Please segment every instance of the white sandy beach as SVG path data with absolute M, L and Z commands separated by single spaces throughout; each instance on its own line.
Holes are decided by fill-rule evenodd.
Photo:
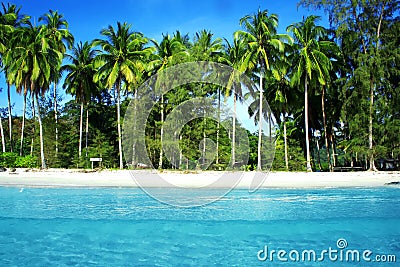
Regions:
M 14 172 L 4 172 L 0 173 L 0 186 L 33 187 L 148 187 L 178 187 L 189 188 L 210 187 L 227 188 L 225 187 L 248 188 L 252 185 L 253 190 L 257 187 L 266 188 L 315 188 L 338 187 L 376 187 L 383 186 L 387 183 L 400 181 L 400 172 L 348 172 L 322 173 L 286 172 L 272 172 L 260 175 L 254 172 L 242 172 L 236 173 L 205 171 L 207 172 L 187 173 L 176 171 L 167 171 L 161 172 L 145 170 L 131 172 L 127 170 L 117 171 L 111 171 L 107 170 L 98 172 L 90 172 L 86 173 L 81 170 L 67 170 L 51 169 L 44 171 L 29 171 L 22 169 L 18 169 Z

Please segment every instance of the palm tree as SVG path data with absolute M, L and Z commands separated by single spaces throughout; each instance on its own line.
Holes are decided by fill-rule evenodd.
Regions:
M 285 34 L 277 34 L 278 20 L 278 16 L 274 14 L 269 15 L 267 10 L 262 11 L 258 10 L 256 14 L 246 16 L 240 19 L 240 23 L 244 28 L 244 30 L 240 30 L 235 33 L 236 38 L 243 38 L 247 44 L 247 51 L 242 62 L 245 69 L 253 69 L 258 68 L 259 84 L 259 116 L 258 127 L 259 125 L 258 134 L 258 153 L 257 170 L 261 171 L 262 168 L 261 163 L 261 151 L 262 129 L 262 119 L 264 115 L 263 110 L 263 77 L 266 70 L 270 70 L 270 63 L 273 59 L 274 51 L 282 52 L 284 48 L 283 39 L 290 40 L 290 37 Z
M 49 13 L 46 14 L 39 18 L 39 22 L 44 20 L 48 37 L 48 38 L 52 40 L 56 50 L 63 54 L 66 52 L 66 47 L 71 48 L 74 41 L 72 34 L 68 31 L 68 24 L 61 14 L 56 11 L 49 10 Z M 55 122 L 55 152 L 56 158 L 58 153 L 58 125 L 57 102 L 57 86 L 60 75 L 61 60 L 55 64 L 52 70 L 52 79 L 54 88 L 53 91 L 54 110 Z
M 84 105 L 86 105 L 86 129 L 88 128 L 88 104 L 93 94 L 97 91 L 98 87 L 97 85 L 93 80 L 95 73 L 95 69 L 93 65 L 93 62 L 96 55 L 97 51 L 93 49 L 93 45 L 86 42 L 85 43 L 79 42 L 72 50 L 72 54 L 66 56 L 71 62 L 71 64 L 65 65 L 60 69 L 63 71 L 67 71 L 68 73 L 65 79 L 63 87 L 67 90 L 66 92 L 75 96 L 76 103 L 80 103 L 80 122 L 79 127 L 80 131 L 79 138 L 79 146 L 78 151 L 79 159 L 81 159 L 82 149 L 83 116 Z M 86 139 L 88 134 L 87 130 L 86 131 Z
M 232 92 L 233 102 L 233 107 L 232 130 L 231 153 L 231 167 L 234 168 L 236 161 L 236 154 L 235 150 L 236 142 L 236 116 L 237 100 L 241 100 L 243 98 L 243 94 L 240 82 L 239 81 L 239 77 L 236 75 L 244 73 L 242 61 L 246 52 L 246 47 L 245 43 L 243 39 L 234 38 L 233 43 L 234 44 L 230 44 L 228 40 L 225 39 L 225 53 L 227 60 L 228 65 L 236 70 L 231 74 L 225 94 L 227 96 Z
M 46 28 L 42 26 L 36 27 L 29 23 L 28 22 L 28 27 L 24 28 L 24 30 L 19 32 L 17 37 L 19 40 L 19 45 L 14 48 L 15 58 L 19 59 L 13 64 L 15 70 L 21 62 L 25 63 L 21 70 L 27 75 L 26 79 L 28 79 L 30 84 L 29 86 L 32 96 L 36 101 L 37 111 L 36 115 L 39 123 L 40 135 L 40 148 L 41 164 L 42 168 L 46 168 L 44 153 L 43 132 L 39 101 L 39 95 L 43 95 L 48 90 L 51 78 L 51 69 L 62 59 L 63 55 L 54 48 L 53 41 L 47 38 Z
M 94 77 L 95 83 L 104 80 L 105 87 L 109 89 L 114 87 L 117 93 L 117 120 L 119 155 L 119 164 L 120 169 L 123 169 L 122 147 L 120 113 L 120 94 L 123 82 L 127 84 L 127 89 L 132 84 L 137 82 L 144 72 L 144 61 L 145 57 L 151 50 L 143 48 L 148 41 L 141 33 L 131 31 L 131 25 L 118 22 L 116 31 L 110 24 L 107 29 L 103 29 L 101 33 L 106 39 L 104 40 L 96 39 L 93 44 L 101 46 L 104 52 L 98 55 L 95 60 L 95 66 L 99 66 L 98 71 Z
M 160 73 L 167 68 L 184 61 L 188 58 L 189 55 L 184 44 L 181 42 L 181 38 L 172 38 L 168 35 L 163 35 L 163 39 L 159 44 L 156 40 L 151 40 L 156 50 L 156 59 L 151 63 L 154 65 L 153 68 L 156 72 Z M 160 92 L 161 97 L 160 101 L 161 111 L 161 116 L 160 145 L 159 168 L 161 169 L 163 165 L 163 135 L 164 111 L 164 95 L 162 89 Z M 161 87 L 165 87 L 165 84 L 162 84 Z
M 223 57 L 223 47 L 221 38 L 217 38 L 213 39 L 213 35 L 210 31 L 204 30 L 199 31 L 201 32 L 196 32 L 193 45 L 191 48 L 191 55 L 195 61 L 208 61 L 221 62 L 225 61 Z M 217 90 L 218 100 L 218 118 L 217 127 L 216 150 L 216 164 L 220 163 L 219 162 L 219 154 L 218 152 L 219 148 L 219 144 L 220 112 L 220 89 L 218 86 Z M 203 166 L 205 162 L 206 144 L 206 117 L 204 116 L 203 123 Z M 211 92 L 205 91 L 206 86 L 201 85 L 200 88 L 199 94 L 204 97 L 206 95 Z M 204 108 L 204 115 L 205 115 L 206 110 Z
M 2 11 L 0 11 L 0 25 L 2 25 L 1 37 L 2 51 L 0 51 L 1 57 L 12 57 L 13 49 L 15 43 L 13 42 L 12 33 L 21 25 L 27 21 L 28 17 L 23 15 L 19 14 L 21 8 L 13 4 L 8 4 L 7 7 L 2 3 Z M 12 84 L 8 77 L 10 72 L 9 67 L 11 60 L 2 60 L 4 64 L 3 66 L 5 73 L 7 84 L 8 107 L 9 129 L 10 151 L 13 152 L 12 133 L 12 120 L 11 99 L 10 95 L 11 93 L 10 88 Z
M 300 85 L 301 79 L 304 78 L 304 97 L 305 101 L 304 108 L 306 141 L 307 171 L 312 171 L 311 164 L 309 139 L 308 110 L 309 106 L 308 101 L 308 88 L 309 80 L 312 81 L 313 77 L 316 77 L 320 85 L 324 86 L 326 83 L 328 72 L 332 65 L 330 59 L 323 52 L 328 50 L 323 48 L 331 46 L 331 42 L 319 40 L 326 35 L 326 31 L 322 26 L 318 26 L 314 23 L 320 18 L 317 16 L 309 16 L 300 23 L 293 24 L 288 27 L 288 31 L 293 33 L 298 49 L 298 58 L 292 81 L 293 84 Z

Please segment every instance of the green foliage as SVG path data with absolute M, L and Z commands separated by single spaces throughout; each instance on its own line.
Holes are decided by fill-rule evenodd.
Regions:
M 38 167 L 38 161 L 36 157 L 30 155 L 21 157 L 16 153 L 10 152 L 5 152 L 0 154 L 0 166 L 3 167 L 12 168 L 16 167 L 23 168 L 33 168 Z

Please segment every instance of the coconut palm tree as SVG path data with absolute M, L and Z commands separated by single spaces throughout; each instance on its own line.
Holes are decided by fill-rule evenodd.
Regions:
M 328 78 L 329 71 L 332 67 L 331 61 L 324 52 L 328 50 L 323 47 L 331 46 L 331 42 L 320 40 L 326 35 L 326 31 L 322 26 L 318 26 L 314 23 L 320 18 L 317 16 L 310 16 L 303 20 L 302 22 L 290 25 L 287 30 L 293 33 L 294 38 L 298 47 L 298 57 L 293 74 L 292 81 L 293 84 L 300 85 L 302 78 L 304 82 L 304 104 L 306 144 L 306 149 L 307 171 L 312 171 L 311 164 L 309 137 L 309 126 L 308 121 L 309 119 L 308 86 L 310 82 L 317 82 L 312 79 L 316 79 L 321 86 L 325 85 Z
M 56 50 L 52 40 L 47 37 L 46 28 L 42 26 L 36 27 L 29 22 L 27 27 L 18 33 L 19 44 L 14 49 L 14 54 L 17 59 L 13 65 L 15 70 L 19 64 L 23 63 L 22 69 L 28 81 L 32 97 L 36 100 L 37 113 L 36 114 L 39 123 L 40 137 L 40 146 L 41 164 L 42 168 L 46 168 L 46 165 L 44 153 L 43 130 L 39 100 L 39 95 L 43 95 L 48 90 L 51 79 L 51 71 L 55 64 L 62 60 L 63 54 Z
M 91 97 L 98 89 L 98 85 L 93 80 L 96 71 L 93 65 L 93 62 L 96 55 L 97 51 L 93 49 L 93 45 L 87 42 L 84 43 L 80 42 L 72 49 L 72 54 L 67 54 L 66 56 L 72 63 L 62 66 L 61 70 L 68 72 L 63 85 L 67 92 L 75 97 L 76 102 L 80 104 L 79 145 L 78 151 L 79 159 L 81 159 L 82 151 L 83 116 L 84 106 L 86 106 L 86 126 L 88 126 L 88 104 L 90 101 Z M 88 134 L 86 130 L 86 139 Z
M 240 19 L 240 23 L 244 30 L 240 30 L 235 33 L 236 38 L 243 38 L 247 44 L 247 51 L 241 64 L 244 64 L 244 68 L 253 70 L 258 69 L 259 85 L 259 97 L 258 134 L 258 153 L 257 170 L 261 172 L 261 151 L 262 129 L 262 120 L 264 115 L 263 110 L 263 79 L 266 70 L 270 70 L 270 65 L 273 61 L 274 51 L 283 52 L 284 46 L 283 40 L 291 40 L 289 36 L 285 34 L 277 34 L 278 20 L 278 16 L 275 14 L 268 15 L 267 9 L 263 11 L 259 10 L 256 14 L 246 16 Z
M 193 45 L 191 48 L 191 56 L 194 60 L 199 61 L 203 61 L 224 62 L 225 60 L 223 56 L 223 47 L 221 38 L 213 38 L 213 34 L 209 31 L 205 30 L 201 30 L 200 32 L 196 32 Z M 216 150 L 216 164 L 218 164 L 219 158 L 218 149 L 219 151 L 219 136 L 220 120 L 219 116 L 220 102 L 220 89 L 221 88 L 217 87 L 218 103 L 218 118 L 217 127 Z M 203 124 L 203 164 L 205 163 L 206 143 L 206 118 L 204 115 Z M 205 90 L 207 86 L 200 85 L 200 89 L 198 93 L 203 97 L 210 93 Z M 204 114 L 205 116 L 205 109 Z
M 131 31 L 131 25 L 118 22 L 115 30 L 111 25 L 101 31 L 101 33 L 105 38 L 105 40 L 97 39 L 93 42 L 95 46 L 101 46 L 103 52 L 96 57 L 95 62 L 95 67 L 98 67 L 98 71 L 94 77 L 95 82 L 103 81 L 106 88 L 111 89 L 114 87 L 117 93 L 117 97 L 116 101 L 117 107 L 117 123 L 118 135 L 119 167 L 123 170 L 122 143 L 121 136 L 120 101 L 120 95 L 123 82 L 128 85 L 127 88 L 132 84 L 137 83 L 145 70 L 144 61 L 151 50 L 143 46 L 149 41 L 140 33 Z
M 14 39 L 12 37 L 13 32 L 20 26 L 28 20 L 28 17 L 20 14 L 20 8 L 13 4 L 8 4 L 6 7 L 2 2 L 2 11 L 0 11 L 0 20 L 1 30 L 0 37 L 2 46 L 0 50 L 0 56 L 3 58 L 10 58 L 8 59 L 2 60 L 3 66 L 2 66 L 5 71 L 6 80 L 7 84 L 8 108 L 9 129 L 10 151 L 13 152 L 12 133 L 12 119 L 11 100 L 10 91 L 12 83 L 8 77 L 10 72 L 9 66 L 12 62 L 12 57 L 13 49 L 15 45 Z
M 49 39 L 51 39 L 55 49 L 63 54 L 66 52 L 66 47 L 71 48 L 73 44 L 74 40 L 72 35 L 68 29 L 68 22 L 64 19 L 62 14 L 60 14 L 56 11 L 49 10 L 49 13 L 44 15 L 39 18 L 39 22 L 42 21 L 45 23 L 46 33 Z M 60 68 L 62 63 L 61 60 L 55 64 L 52 70 L 53 94 L 54 107 L 55 125 L 55 152 L 56 158 L 58 153 L 58 125 L 57 102 L 57 85 L 60 78 Z
M 156 40 L 151 40 L 155 48 L 156 59 L 152 61 L 153 69 L 155 73 L 160 73 L 167 68 L 179 63 L 184 62 L 190 56 L 185 46 L 181 41 L 181 38 L 170 37 L 169 35 L 164 35 L 162 40 L 159 44 Z M 160 141 L 160 145 L 159 168 L 161 169 L 163 165 L 163 139 L 164 108 L 164 95 L 162 91 L 160 91 L 161 122 Z M 160 76 L 160 77 L 162 81 L 162 76 Z M 160 85 L 162 87 L 166 85 Z
M 242 88 L 240 82 L 238 75 L 245 72 L 244 65 L 242 61 L 246 52 L 246 44 L 242 38 L 234 38 L 231 45 L 228 40 L 225 39 L 225 54 L 227 61 L 226 63 L 230 66 L 236 70 L 231 74 L 225 94 L 227 96 L 232 92 L 233 102 L 233 108 L 232 129 L 231 152 L 231 167 L 234 168 L 236 161 L 236 154 L 235 150 L 236 142 L 236 116 L 237 100 L 242 100 L 243 96 Z

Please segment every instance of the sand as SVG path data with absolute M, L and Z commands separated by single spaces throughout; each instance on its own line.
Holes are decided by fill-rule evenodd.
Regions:
M 117 171 L 108 170 L 96 172 L 87 172 L 80 170 L 70 170 L 50 169 L 45 171 L 18 169 L 14 172 L 0 172 L 0 186 L 31 187 L 172 187 L 195 188 L 205 187 L 216 188 L 249 188 L 253 189 L 260 188 L 318 188 L 341 187 L 377 187 L 384 186 L 388 183 L 400 181 L 400 172 L 345 172 L 327 173 L 317 172 L 313 173 L 295 172 L 272 172 L 268 173 L 244 172 L 231 173 L 229 172 L 215 172 L 211 171 L 201 172 L 193 172 L 189 173 L 178 171 L 166 171 L 162 172 L 145 170 L 131 172 L 127 170 Z

